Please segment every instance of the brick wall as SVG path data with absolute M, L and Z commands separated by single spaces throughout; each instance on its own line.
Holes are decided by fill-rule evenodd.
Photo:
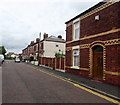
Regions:
M 82 38 L 88 36 L 93 35 L 104 32 L 114 29 L 120 28 L 120 24 L 119 26 L 120 21 L 119 14 L 120 14 L 120 10 L 119 8 L 120 2 L 119 2 L 117 3 L 116 3 L 106 8 L 91 15 L 85 18 L 80 21 L 80 38 Z M 72 41 L 72 24 L 68 26 L 66 28 L 66 41 Z M 120 33 L 118 33 L 114 35 L 117 35 L 115 36 L 111 34 L 106 37 L 107 36 L 103 36 L 102 38 L 100 36 L 99 38 L 97 37 L 96 36 L 97 40 L 103 40 L 109 39 L 113 39 L 113 37 L 120 37 L 118 34 Z M 80 44 L 83 43 L 83 41 L 79 42 L 80 41 L 72 43 L 67 44 L 67 47 L 77 45 L 80 43 Z M 100 20 L 99 21 L 95 21 L 95 16 L 98 15 L 100 16 Z M 88 40 L 87 38 L 86 42 L 84 41 L 86 43 L 88 43 L 89 38 Z M 96 39 L 93 38 L 93 40 L 96 40 Z M 103 37 L 104 37 L 106 38 L 104 39 Z M 92 37 L 91 40 L 92 42 Z
M 40 65 L 46 66 L 51 68 L 55 70 L 57 69 L 60 70 L 65 70 L 65 58 L 51 58 L 45 57 L 41 57 L 39 58 L 40 62 Z
M 105 41 L 116 39 L 120 38 L 120 31 L 116 32 L 112 32 L 116 29 L 120 28 L 120 24 L 119 26 L 120 20 L 119 16 L 120 12 L 120 2 L 117 2 L 95 13 L 80 20 L 80 38 L 84 38 L 89 36 L 90 37 L 85 39 L 74 41 L 72 41 L 72 32 L 73 22 L 67 24 L 66 31 L 66 38 L 68 43 L 66 43 L 66 49 L 72 49 L 73 46 L 76 46 L 86 44 L 87 44 L 91 45 L 86 48 L 84 48 L 80 49 L 80 66 L 79 66 L 81 69 L 75 69 L 71 68 L 72 64 L 72 50 L 67 50 L 66 53 L 66 72 L 67 72 L 85 77 L 89 78 L 90 69 L 89 66 L 90 65 L 89 58 L 91 46 L 96 44 L 100 44 L 105 47 L 103 48 L 106 50 L 105 53 L 105 70 L 108 71 L 109 71 L 109 73 L 105 73 L 105 80 L 102 81 L 112 84 L 119 85 L 120 85 L 119 81 L 120 79 L 120 75 L 115 74 L 111 74 L 115 72 L 120 72 L 120 45 L 118 48 L 118 45 L 113 42 L 110 42 L 109 45 L 105 45 Z M 108 33 L 104 35 L 99 36 L 91 37 L 92 35 L 96 35 L 107 32 L 109 31 L 113 31 L 110 33 Z M 95 20 L 95 16 L 96 16 L 99 15 L 100 17 L 101 18 L 97 21 Z M 85 68 L 88 68 L 88 70 L 85 70 Z M 84 69 L 83 71 L 82 69 L 83 67 Z M 73 42 L 70 42 L 71 41 Z
M 120 7 L 119 9 L 120 2 L 118 3 L 116 3 L 102 10 L 97 12 L 92 15 L 88 16 L 88 17 L 81 20 L 80 28 L 81 38 L 83 37 L 92 35 L 107 31 L 108 31 L 114 28 L 119 28 L 120 26 L 118 23 L 120 22 L 119 14 L 117 13 L 120 13 Z M 95 18 L 96 15 L 99 15 L 100 16 L 100 20 L 96 21 Z
M 119 76 L 106 74 L 106 80 L 104 82 L 111 84 L 120 86 L 120 74 Z
M 70 51 L 66 51 L 66 66 L 72 66 L 72 56 L 71 58 L 72 54 L 72 50 L 68 50 Z
M 67 27 L 66 30 L 66 41 L 71 41 L 72 39 L 72 25 L 71 25 Z
M 118 61 L 118 59 L 119 59 L 117 55 L 118 55 L 118 53 L 120 50 L 120 46 L 114 45 L 110 45 L 112 46 L 107 46 L 106 49 L 106 71 L 118 72 L 120 69 L 120 65 Z M 119 46 L 119 50 L 118 52 L 118 48 Z
M 81 49 L 80 52 L 80 67 L 83 68 L 89 68 L 89 49 Z
M 110 45 L 112 46 L 107 46 L 106 49 L 106 71 L 111 72 L 115 73 L 113 72 L 119 72 L 120 70 L 120 60 L 119 62 L 120 58 L 119 55 L 118 57 L 120 50 L 120 46 L 116 45 Z M 120 75 L 116 75 L 106 74 L 105 76 L 107 84 L 108 83 L 114 84 L 117 85 L 115 84 L 120 85 L 119 79 L 120 81 Z

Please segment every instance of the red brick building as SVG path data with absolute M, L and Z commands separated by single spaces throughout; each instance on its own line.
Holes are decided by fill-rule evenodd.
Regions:
M 66 72 L 72 73 L 75 74 L 92 79 L 94 79 L 108 83 L 116 85 L 120 85 L 120 56 L 119 58 L 120 52 L 120 48 L 119 44 L 120 38 L 120 24 L 119 26 L 120 20 L 120 16 L 119 18 L 120 10 L 120 2 L 111 2 L 107 1 L 109 2 L 101 2 L 97 4 L 89 9 L 70 20 L 66 22 Z
M 35 61 L 36 59 L 37 61 L 38 51 L 38 44 L 40 40 L 39 38 L 36 38 L 36 42 L 32 41 L 31 42 L 26 48 L 22 50 L 22 59 L 28 60 L 30 56 L 33 56 Z
M 39 56 L 42 57 L 47 57 L 54 58 L 56 53 L 59 53 L 65 55 L 65 42 L 66 42 L 64 39 L 63 40 L 61 35 L 58 35 L 58 37 L 54 36 L 49 36 L 48 38 L 48 34 L 44 33 L 43 36 L 43 40 L 39 41 L 41 40 L 38 38 L 36 39 L 36 43 L 35 41 L 31 41 L 29 45 L 24 49 L 22 51 L 22 58 L 26 60 L 29 60 L 30 56 L 33 56 L 34 58 L 34 60 L 38 60 L 38 48 L 39 50 Z M 38 47 L 39 44 L 39 49 Z

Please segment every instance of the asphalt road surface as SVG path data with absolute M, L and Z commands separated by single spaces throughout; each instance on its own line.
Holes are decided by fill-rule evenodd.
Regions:
M 81 87 L 78 87 L 72 84 L 61 79 L 54 77 L 56 76 L 49 75 L 49 73 L 45 73 L 36 69 L 36 68 L 30 65 L 21 63 L 15 63 L 12 61 L 7 61 L 3 64 L 2 71 L 2 103 L 113 103 L 109 100 L 107 100 L 103 97 L 100 97 L 96 95 L 91 93 L 90 91 L 86 91 L 85 89 L 81 89 Z
M 0 104 L 2 104 L 2 67 L 0 65 Z

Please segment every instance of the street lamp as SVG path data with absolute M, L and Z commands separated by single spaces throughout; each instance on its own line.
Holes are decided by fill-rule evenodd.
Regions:
M 40 39 L 38 43 L 38 67 L 40 62 L 39 61 L 40 54 L 39 56 L 40 51 L 40 47 L 39 49 L 40 45 L 41 35 L 41 31 L 39 34 L 39 39 Z

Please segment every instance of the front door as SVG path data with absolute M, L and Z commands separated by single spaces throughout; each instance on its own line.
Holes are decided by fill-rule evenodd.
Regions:
M 93 49 L 93 78 L 102 79 L 103 77 L 103 47 L 99 46 L 95 46 Z

